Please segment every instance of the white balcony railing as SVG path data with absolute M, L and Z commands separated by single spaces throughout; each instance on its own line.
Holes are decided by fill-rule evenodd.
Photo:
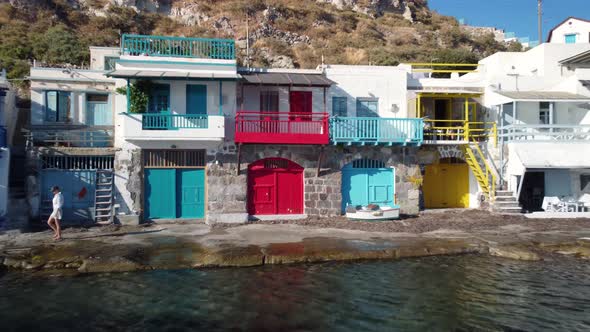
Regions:
M 505 142 L 514 141 L 586 141 L 590 140 L 590 125 L 510 125 L 499 128 L 499 138 Z
M 153 115 L 149 114 L 140 114 L 124 113 L 124 131 L 123 135 L 126 140 L 146 140 L 205 141 L 222 141 L 225 135 L 225 120 L 224 116 L 217 115 L 199 116 L 195 118 L 191 115 L 176 115 L 170 116 L 160 119 L 154 119 Z

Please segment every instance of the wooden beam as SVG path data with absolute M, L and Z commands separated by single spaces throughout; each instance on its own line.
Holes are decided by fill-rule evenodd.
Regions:
M 324 146 L 323 144 L 320 148 L 320 152 L 318 158 L 318 163 L 316 177 L 318 177 L 320 176 L 321 166 L 323 158 L 324 150 Z

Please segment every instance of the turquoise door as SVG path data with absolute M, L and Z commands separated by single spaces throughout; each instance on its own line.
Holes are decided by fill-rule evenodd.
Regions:
M 111 126 L 113 123 L 113 117 L 112 112 L 109 101 L 109 95 L 105 94 L 96 94 L 88 93 L 86 96 L 86 124 L 90 125 L 101 126 Z
M 56 186 L 60 187 L 64 199 L 63 214 L 63 219 L 69 221 L 92 220 L 94 217 L 94 203 L 96 176 L 96 171 L 92 170 L 43 170 L 41 176 L 41 194 L 43 201 L 52 201 L 53 195 L 50 191 L 51 186 Z M 49 202 L 46 206 L 52 206 Z
M 568 44 L 574 44 L 576 43 L 576 39 L 577 35 L 575 34 L 567 34 L 569 35 L 565 35 L 565 43 Z
M 176 183 L 177 196 L 179 199 L 179 203 L 177 206 L 178 211 L 177 212 L 178 218 L 204 218 L 205 212 L 205 176 L 204 169 L 177 169 L 177 185 Z
M 186 114 L 198 114 L 207 115 L 207 85 L 186 85 Z
M 205 169 L 145 169 L 145 219 L 170 219 L 183 218 L 200 219 L 205 217 Z
M 342 209 L 344 213 L 347 205 L 358 206 L 364 206 L 370 204 L 374 204 L 393 207 L 395 191 L 394 182 L 395 174 L 394 169 L 384 167 L 383 163 L 367 160 L 359 160 L 347 165 L 342 170 Z
M 145 216 L 149 219 L 172 219 L 176 218 L 176 191 L 175 187 L 176 181 L 176 169 L 145 169 Z

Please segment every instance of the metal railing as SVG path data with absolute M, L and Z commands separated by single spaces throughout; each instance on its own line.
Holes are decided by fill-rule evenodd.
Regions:
M 423 121 L 425 122 L 424 133 L 424 140 L 433 142 L 442 141 L 455 141 L 465 143 L 472 141 L 479 142 L 493 140 L 497 144 L 498 137 L 497 126 L 496 122 L 473 122 L 461 120 L 433 120 L 429 119 Z
M 123 34 L 121 44 L 121 50 L 123 55 L 137 55 L 175 57 L 198 58 L 229 60 L 235 60 L 235 44 L 233 40 L 227 39 L 191 38 L 180 37 L 160 36 L 141 35 Z
M 243 143 L 273 143 L 296 144 L 327 144 L 329 141 L 328 121 L 330 116 L 326 113 L 304 113 L 282 112 L 273 112 L 239 111 L 236 116 L 236 142 Z
M 204 114 L 169 114 L 145 113 L 142 116 L 142 129 L 147 130 L 166 130 L 189 129 L 204 129 L 208 128 L 208 115 Z
M 510 125 L 499 128 L 499 138 L 505 142 L 508 141 L 522 141 L 526 140 L 531 141 L 584 141 L 590 140 L 590 125 Z
M 447 74 L 457 73 L 462 74 L 474 72 L 482 65 L 476 63 L 469 64 L 461 63 L 409 63 L 411 66 L 412 73 L 424 73 Z
M 376 144 L 405 144 L 410 143 L 421 144 L 423 140 L 423 132 L 424 124 L 423 119 L 397 118 L 362 117 L 332 117 L 330 120 L 330 132 L 332 143 L 356 143 L 365 144 L 369 143 Z
M 70 156 L 72 155 L 46 155 L 41 157 L 41 169 L 75 169 L 79 170 L 84 169 L 92 170 L 101 169 L 114 169 L 114 155 L 95 156 L 91 155 L 78 156 L 78 155 Z
M 34 126 L 27 129 L 23 129 L 23 133 L 26 139 L 28 147 L 38 146 L 59 147 L 113 147 L 113 135 L 114 131 L 112 126 L 102 126 L 84 127 L 76 126 L 69 128 L 62 126 Z

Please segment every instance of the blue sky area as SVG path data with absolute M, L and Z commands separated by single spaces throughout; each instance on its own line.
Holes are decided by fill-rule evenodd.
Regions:
M 466 24 L 478 26 L 492 26 L 516 33 L 517 37 L 530 37 L 530 40 L 537 40 L 537 0 L 428 0 L 429 7 L 442 14 L 465 19 Z M 590 19 L 590 0 L 543 0 L 543 26 L 544 34 L 543 39 L 547 38 L 548 31 L 569 16 L 573 16 Z

